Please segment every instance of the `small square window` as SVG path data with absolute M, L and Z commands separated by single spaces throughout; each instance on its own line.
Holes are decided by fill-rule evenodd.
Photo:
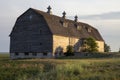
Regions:
M 37 56 L 37 53 L 32 53 L 33 56 Z
M 24 55 L 27 56 L 30 54 L 27 52 L 25 52 Z
M 39 44 L 42 45 L 42 43 Z
M 40 30 L 40 34 L 42 34 L 42 30 Z
M 15 56 L 18 56 L 20 54 L 17 52 L 16 51 Z
M 43 56 L 47 56 L 47 52 L 45 52 L 44 51 Z

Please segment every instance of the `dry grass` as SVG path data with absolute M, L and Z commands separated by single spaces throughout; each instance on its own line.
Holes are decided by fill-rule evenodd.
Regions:
M 9 60 L 8 55 L 0 55 L 0 80 L 120 80 L 120 58 L 114 58 L 90 59 L 33 59 L 15 60 Z

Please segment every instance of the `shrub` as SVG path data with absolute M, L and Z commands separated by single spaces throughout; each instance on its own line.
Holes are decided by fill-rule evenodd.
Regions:
M 86 39 L 86 43 L 84 45 L 86 44 L 86 47 L 84 51 L 87 52 L 98 52 L 98 46 L 94 38 L 90 37 Z
M 104 44 L 104 52 L 110 52 L 111 50 L 110 46 L 105 43 Z
M 66 49 L 67 49 L 67 52 L 65 52 L 65 56 L 74 56 L 74 51 L 73 47 L 74 46 L 68 45 Z

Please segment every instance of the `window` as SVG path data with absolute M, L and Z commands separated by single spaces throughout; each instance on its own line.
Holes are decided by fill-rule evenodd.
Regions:
M 39 44 L 42 45 L 42 43 Z
M 87 32 L 91 32 L 92 30 L 92 28 L 88 27 L 86 27 Z
M 33 16 L 31 15 L 30 14 L 29 19 L 32 20 Z
M 76 30 L 81 30 L 82 26 L 81 26 L 76 23 L 73 25 L 78 29 Z
M 88 28 L 88 32 L 91 32 L 91 28 Z
M 37 56 L 37 53 L 32 53 L 33 56 Z
M 68 27 L 68 23 L 64 22 L 63 23 L 63 27 Z
M 25 52 L 24 55 L 27 56 L 30 54 L 27 52 Z
M 87 44 L 87 41 L 85 40 L 83 40 L 83 44 Z
M 17 52 L 15 52 L 15 56 L 18 56 L 20 54 Z
M 77 30 L 81 30 L 81 26 L 77 26 Z
M 44 51 L 43 56 L 47 56 L 47 52 L 45 52 Z
M 40 34 L 42 34 L 42 30 L 40 28 Z

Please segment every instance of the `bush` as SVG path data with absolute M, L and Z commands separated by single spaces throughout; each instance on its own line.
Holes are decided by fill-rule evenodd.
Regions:
M 74 51 L 73 46 L 69 45 L 67 47 L 67 52 L 64 53 L 66 57 L 67 56 L 74 56 Z
M 95 39 L 92 37 L 90 37 L 86 39 L 86 43 L 84 45 L 86 44 L 86 49 L 83 51 L 88 52 L 98 52 L 98 44 L 97 44 Z

